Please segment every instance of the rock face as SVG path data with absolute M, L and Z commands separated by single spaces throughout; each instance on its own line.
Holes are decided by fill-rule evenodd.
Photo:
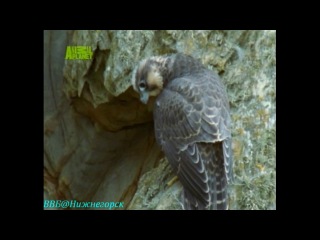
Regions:
M 188 54 L 200 59 L 204 64 L 218 73 L 226 86 L 229 97 L 233 122 L 233 143 L 235 183 L 231 186 L 230 209 L 275 209 L 276 187 L 275 135 L 276 69 L 276 59 L 275 55 L 276 31 L 108 31 L 44 31 L 44 199 L 88 201 L 123 201 L 125 209 L 181 209 L 181 186 L 178 180 L 170 186 L 167 184 L 174 176 L 168 163 L 155 141 L 153 127 L 152 104 L 145 105 L 140 102 L 130 83 L 132 70 L 141 59 L 149 56 L 180 52 Z M 65 60 L 66 46 L 91 46 L 94 57 L 90 60 Z

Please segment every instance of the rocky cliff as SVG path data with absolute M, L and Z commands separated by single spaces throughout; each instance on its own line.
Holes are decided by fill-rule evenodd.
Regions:
M 167 183 L 175 176 L 155 141 L 153 132 L 152 105 L 142 105 L 130 84 L 132 70 L 141 59 L 149 56 L 180 52 L 188 54 L 200 59 L 209 68 L 217 72 L 226 86 L 229 97 L 233 122 L 233 144 L 235 181 L 230 190 L 230 209 L 276 209 L 276 162 L 275 157 L 276 147 L 276 109 L 276 31 L 116 31 L 90 30 L 88 31 L 44 31 L 44 199 L 74 199 L 78 201 L 123 201 L 125 209 L 180 209 L 181 184 L 177 181 L 172 185 Z M 90 46 L 93 53 L 92 60 L 65 60 L 67 46 Z

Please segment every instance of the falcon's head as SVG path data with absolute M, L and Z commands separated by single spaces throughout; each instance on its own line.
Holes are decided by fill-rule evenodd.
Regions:
M 137 91 L 140 95 L 140 100 L 145 104 L 147 103 L 150 96 L 155 96 L 159 95 L 163 88 L 164 83 L 163 72 L 163 62 L 162 58 L 156 57 L 151 57 L 140 62 L 133 74 L 132 80 L 132 84 L 135 91 Z

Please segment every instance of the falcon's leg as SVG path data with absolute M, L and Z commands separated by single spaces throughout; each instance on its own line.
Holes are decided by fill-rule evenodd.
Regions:
M 178 180 L 178 177 L 176 176 L 174 177 L 168 182 L 167 181 L 167 186 L 170 187 Z

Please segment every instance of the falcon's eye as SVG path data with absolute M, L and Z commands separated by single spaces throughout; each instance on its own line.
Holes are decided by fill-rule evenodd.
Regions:
M 146 88 L 146 84 L 144 82 L 140 82 L 139 85 L 140 90 L 144 90 Z

